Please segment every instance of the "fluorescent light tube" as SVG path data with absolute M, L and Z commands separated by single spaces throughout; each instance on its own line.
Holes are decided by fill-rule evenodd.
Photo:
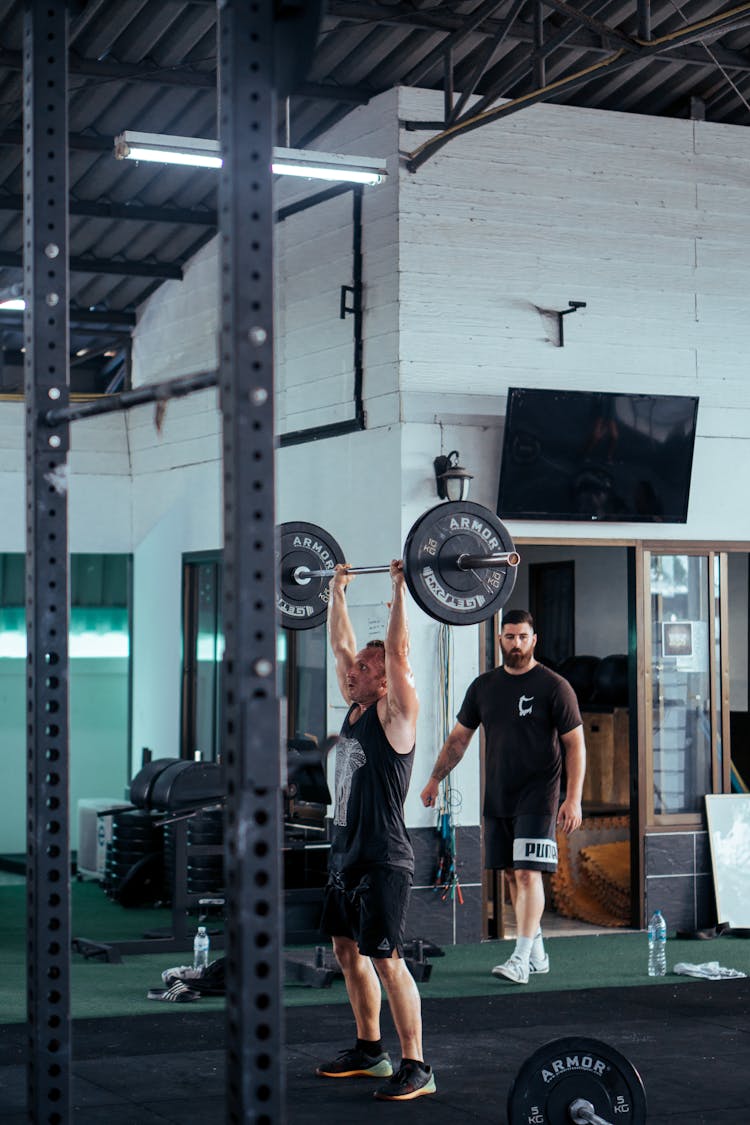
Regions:
M 382 182 L 387 176 L 385 161 L 334 153 L 317 152 L 308 150 L 274 147 L 272 155 L 272 170 L 275 174 L 372 185 Z M 129 130 L 115 137 L 115 156 L 119 159 L 129 159 L 207 168 L 219 168 L 222 164 L 219 142 L 215 140 L 153 134 Z

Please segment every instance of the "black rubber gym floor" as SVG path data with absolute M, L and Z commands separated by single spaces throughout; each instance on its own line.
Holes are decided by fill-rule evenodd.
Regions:
M 326 1004 L 287 1009 L 287 1120 L 290 1125 L 347 1125 L 407 1118 L 414 1125 L 460 1125 L 464 1122 L 505 1123 L 507 1090 L 522 1064 L 535 1050 L 554 1039 L 576 1036 L 601 1040 L 627 1057 L 642 1075 L 648 1101 L 648 1122 L 670 1125 L 707 1125 L 719 1121 L 744 1123 L 750 1119 L 750 978 L 713 982 L 698 980 L 672 985 L 533 993 L 507 992 L 491 997 L 424 1000 L 425 1051 L 436 1072 L 438 1093 L 401 1106 L 373 1101 L 371 1080 L 325 1080 L 314 1077 L 314 1065 L 352 1043 L 352 1025 L 348 1007 Z M 224 1121 L 224 1012 L 190 1009 L 148 1015 L 74 1021 L 73 1103 L 75 1125 L 221 1125 Z M 25 1027 L 15 1024 L 0 1026 L 0 1119 L 4 1125 L 25 1125 Z M 386 1045 L 394 1054 L 395 1041 L 391 1030 L 385 1035 Z

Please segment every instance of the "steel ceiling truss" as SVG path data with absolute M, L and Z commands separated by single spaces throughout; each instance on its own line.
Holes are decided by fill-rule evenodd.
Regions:
M 750 25 L 750 1 L 656 37 L 651 36 L 651 7 L 648 0 L 638 0 L 632 15 L 636 36 L 600 20 L 599 14 L 607 5 L 599 1 L 576 8 L 562 0 L 506 0 L 502 3 L 484 3 L 469 16 L 464 27 L 451 27 L 444 41 L 410 74 L 420 77 L 426 75 L 442 50 L 444 67 L 445 113 L 443 122 L 405 122 L 407 128 L 422 130 L 433 128 L 440 130 L 408 155 L 406 166 L 413 173 L 453 138 L 543 101 L 551 100 L 596 78 L 649 61 L 697 61 L 703 66 L 725 66 L 748 73 L 750 58 L 733 52 L 709 50 L 705 44 L 728 31 Z M 528 41 L 529 49 L 525 57 L 509 66 L 505 60 L 492 64 L 504 41 Z M 469 66 L 454 66 L 454 49 L 470 35 L 482 37 L 469 56 Z M 584 45 L 593 53 L 588 63 L 580 64 L 581 35 L 594 37 Z M 565 47 L 577 47 L 576 62 L 571 69 Z M 527 93 L 510 94 L 520 82 L 532 86 Z M 701 53 L 698 59 L 688 57 L 684 51 L 693 47 Z M 479 90 L 481 96 L 467 109 L 469 98 Z M 453 90 L 462 90 L 455 102 Z M 388 6 L 393 16 L 396 6 Z

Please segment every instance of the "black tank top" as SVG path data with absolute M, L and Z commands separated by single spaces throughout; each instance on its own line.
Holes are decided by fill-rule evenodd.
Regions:
M 386 865 L 414 871 L 414 853 L 404 822 L 403 809 L 413 766 L 414 746 L 408 754 L 398 754 L 389 743 L 380 721 L 376 703 L 369 706 L 355 723 L 350 723 L 351 708 L 343 724 L 336 748 L 335 789 L 330 865 L 336 871 L 363 866 Z

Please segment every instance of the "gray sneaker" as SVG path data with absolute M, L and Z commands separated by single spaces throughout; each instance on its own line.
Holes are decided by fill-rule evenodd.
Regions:
M 519 956 L 514 953 L 507 961 L 494 967 L 491 972 L 494 976 L 507 979 L 513 983 L 520 984 L 524 984 L 528 983 L 530 970 L 528 965 Z
M 540 958 L 535 957 L 532 951 L 529 963 L 529 968 L 530 974 L 545 974 L 549 972 L 550 968 L 549 957 L 546 953 Z

